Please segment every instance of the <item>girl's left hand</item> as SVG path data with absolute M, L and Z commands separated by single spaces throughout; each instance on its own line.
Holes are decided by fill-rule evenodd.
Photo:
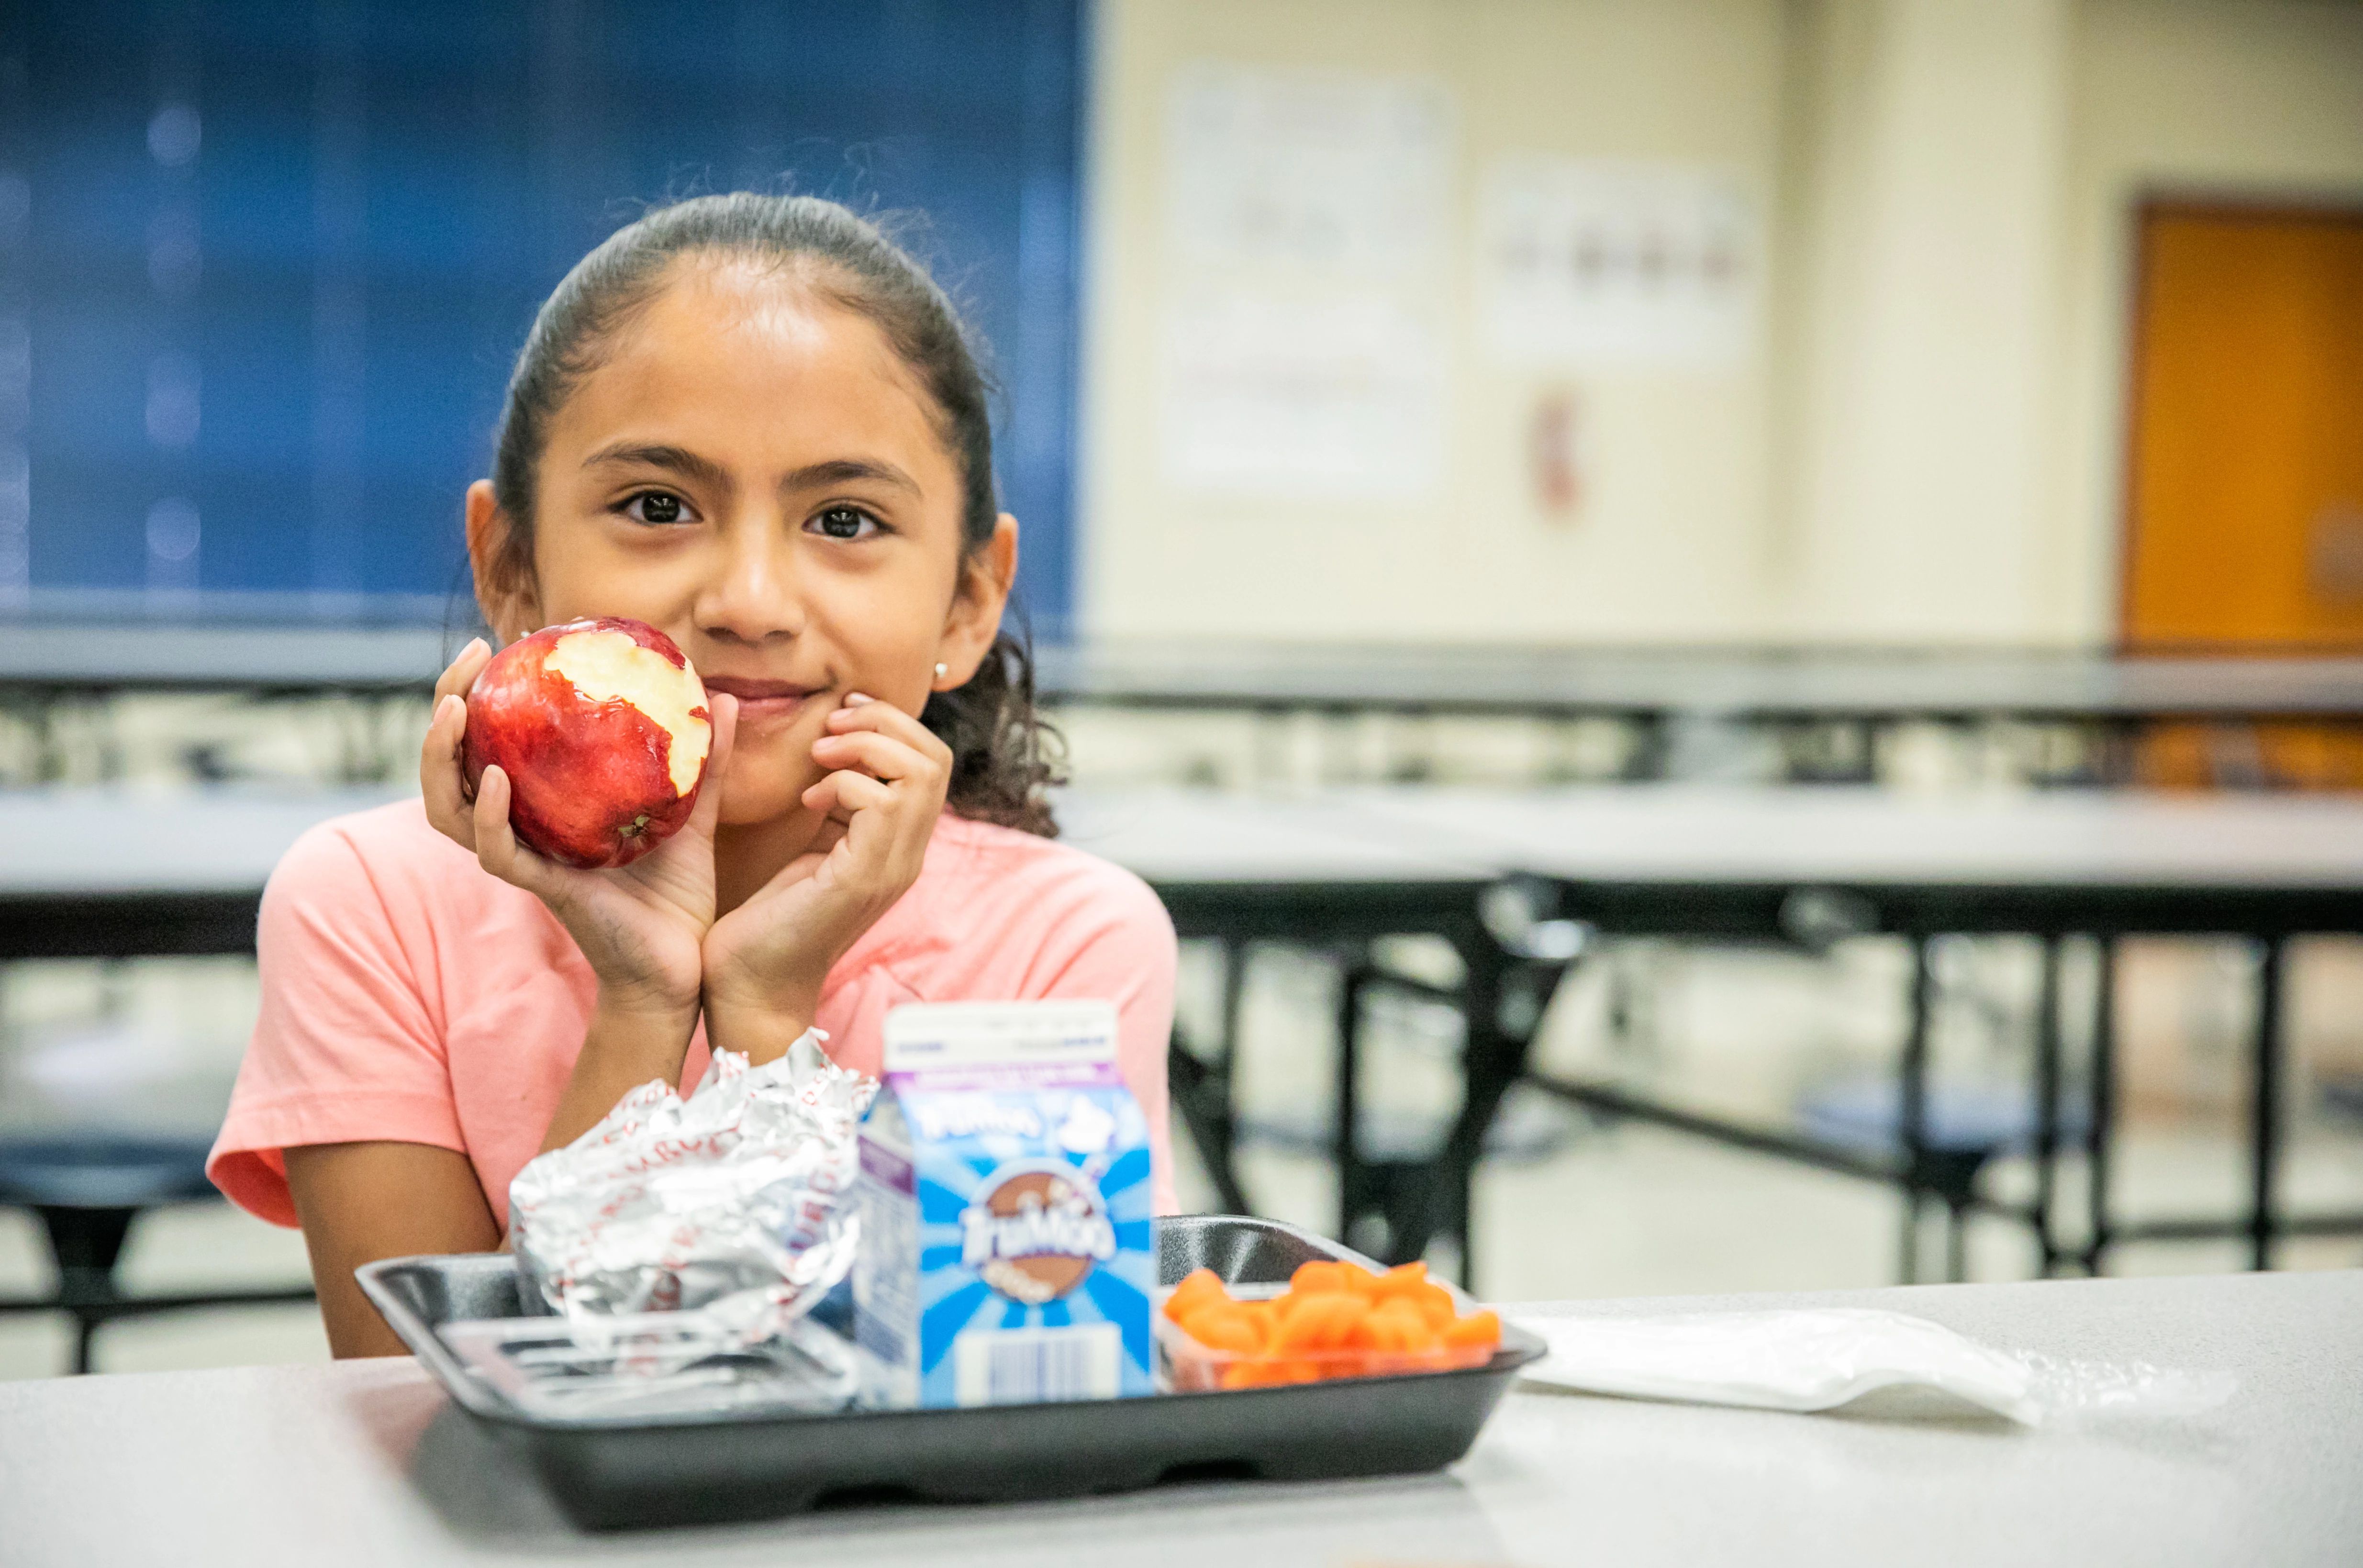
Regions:
M 826 816 L 818 839 L 740 906 L 715 922 L 704 942 L 704 1009 L 709 1038 L 716 1047 L 744 1051 L 759 1063 L 778 1055 L 811 1023 L 827 970 L 915 882 L 946 796 L 953 758 L 949 747 L 915 718 L 879 700 L 849 701 L 828 715 L 828 733 L 815 743 L 812 756 L 830 772 L 803 793 L 803 805 Z

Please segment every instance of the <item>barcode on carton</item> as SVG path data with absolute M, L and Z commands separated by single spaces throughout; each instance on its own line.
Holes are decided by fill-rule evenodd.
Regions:
M 954 1342 L 957 1402 L 962 1407 L 1026 1402 L 1113 1398 L 1119 1394 L 1120 1329 L 1110 1322 L 1051 1328 L 1015 1329 L 964 1334 Z

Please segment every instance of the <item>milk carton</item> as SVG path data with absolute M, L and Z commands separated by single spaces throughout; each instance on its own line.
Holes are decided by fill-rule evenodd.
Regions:
M 1152 1391 L 1151 1294 L 1157 1281 L 1146 1121 L 1115 1071 L 1116 1010 L 1105 1001 L 906 1005 L 886 1015 L 883 1086 L 863 1125 L 858 1189 L 862 1237 L 854 1273 L 857 1336 L 870 1370 L 868 1397 L 878 1405 L 938 1407 L 1112 1397 Z

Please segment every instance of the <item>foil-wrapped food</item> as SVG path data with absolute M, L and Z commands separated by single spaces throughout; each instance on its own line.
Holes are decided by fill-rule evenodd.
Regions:
M 577 1340 L 595 1342 L 623 1320 L 656 1311 L 694 1315 L 695 1342 L 717 1352 L 779 1340 L 850 1270 L 859 1242 L 859 1217 L 848 1197 L 859 1171 L 858 1123 L 878 1088 L 875 1081 L 827 1060 L 815 1029 L 776 1061 L 753 1068 L 741 1055 L 719 1050 L 703 1081 L 686 1099 L 660 1080 L 640 1087 L 575 1143 L 538 1156 L 521 1170 L 511 1188 L 512 1242 L 527 1287 L 566 1318 Z

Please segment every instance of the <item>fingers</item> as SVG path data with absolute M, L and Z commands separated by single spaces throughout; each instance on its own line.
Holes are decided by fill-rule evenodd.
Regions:
M 483 638 L 475 638 L 463 647 L 438 680 L 435 690 L 438 708 L 443 698 L 455 695 L 464 698 L 492 657 L 492 650 Z
M 691 832 L 710 840 L 717 823 L 724 782 L 735 742 L 738 699 L 727 693 L 708 693 L 707 706 L 712 728 L 711 747 L 699 797 L 687 824 Z
M 476 849 L 461 761 L 461 746 L 466 723 L 465 696 L 493 655 L 482 637 L 468 643 L 438 679 L 435 689 L 436 705 L 421 753 L 420 779 L 423 801 L 431 824 L 465 848 Z
M 863 772 L 838 771 L 830 773 L 804 791 L 800 801 L 806 808 L 842 822 L 850 820 L 854 812 L 887 807 L 896 799 L 893 786 Z
M 826 717 L 828 732 L 813 743 L 812 756 L 829 772 L 802 795 L 804 806 L 848 825 L 846 850 L 866 860 L 883 855 L 886 866 L 920 855 L 945 800 L 953 759 L 950 748 L 911 714 L 856 692 Z
M 815 741 L 811 755 L 822 767 L 833 769 L 857 769 L 884 780 L 905 780 L 932 787 L 949 777 L 951 756 L 947 747 L 938 757 L 899 736 L 882 730 L 858 730 L 848 733 L 826 734 Z
M 476 848 L 461 763 L 461 748 L 466 719 L 465 701 L 455 693 L 439 696 L 421 751 L 419 775 L 424 805 L 431 825 L 471 852 Z
M 832 737 L 860 732 L 872 732 L 893 736 L 949 768 L 953 758 L 949 747 L 916 718 L 889 704 L 852 692 L 843 704 L 827 714 L 826 726 Z
M 490 874 L 529 891 L 539 891 L 548 879 L 542 859 L 519 843 L 509 819 L 511 784 L 504 769 L 495 765 L 486 767 L 479 782 L 471 814 L 474 847 L 481 867 Z

